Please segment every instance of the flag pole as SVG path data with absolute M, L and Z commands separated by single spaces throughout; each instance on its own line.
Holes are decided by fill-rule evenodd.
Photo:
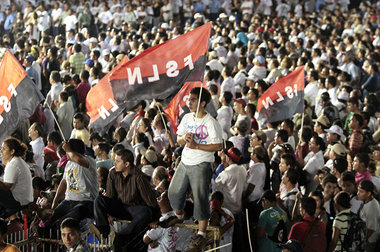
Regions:
M 299 138 L 299 145 L 301 142 L 303 129 L 304 123 L 304 111 L 302 114 L 301 128 L 300 129 L 301 134 Z
M 198 116 L 199 109 L 200 105 L 202 92 L 203 86 L 203 80 L 201 83 L 199 95 L 198 100 L 197 108 L 195 118 L 199 117 Z
M 168 130 L 166 124 L 166 122 L 164 118 L 161 110 L 158 104 L 156 104 L 157 107 L 161 117 L 163 123 L 165 128 L 165 132 L 169 131 Z
M 59 130 L 62 136 L 62 138 L 65 142 L 66 141 L 65 137 L 59 124 L 53 112 L 49 103 L 47 102 L 46 102 L 48 106 L 48 107 L 50 110 L 56 123 Z

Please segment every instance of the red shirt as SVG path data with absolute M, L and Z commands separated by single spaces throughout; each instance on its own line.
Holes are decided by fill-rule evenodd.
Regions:
M 290 231 L 288 240 L 292 239 L 296 239 L 297 240 L 302 244 L 302 243 L 311 223 L 316 219 L 313 217 L 304 217 L 304 220 L 306 221 L 301 221 L 297 223 L 296 223 L 292 226 Z M 321 235 L 325 236 L 326 226 L 324 223 L 318 220 L 317 223 L 317 224 L 321 229 L 323 232 L 323 234 Z M 325 243 L 325 249 L 327 245 Z
M 80 103 L 85 103 L 86 101 L 86 97 L 88 93 L 91 88 L 91 87 L 88 82 L 83 82 L 83 81 L 79 83 L 76 89 L 79 97 Z

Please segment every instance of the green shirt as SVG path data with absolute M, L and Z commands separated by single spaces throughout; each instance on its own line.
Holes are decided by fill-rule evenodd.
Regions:
M 270 252 L 279 252 L 282 250 L 276 246 L 278 245 L 267 237 L 273 235 L 273 234 L 277 226 L 279 221 L 282 219 L 285 223 L 287 222 L 287 218 L 286 214 L 282 209 L 277 206 L 274 206 L 261 212 L 257 226 L 265 228 L 265 237 L 261 240 L 259 242 L 259 250 L 257 251 Z

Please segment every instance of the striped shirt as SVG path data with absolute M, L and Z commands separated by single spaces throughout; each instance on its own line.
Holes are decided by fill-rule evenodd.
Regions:
M 74 69 L 74 73 L 80 75 L 83 70 L 85 69 L 84 65 L 85 59 L 86 61 L 84 54 L 80 52 L 81 53 L 76 53 L 70 56 L 69 62 L 71 67 L 72 68 Z
M 336 247 L 334 251 L 343 251 L 345 250 L 341 250 L 341 243 L 344 239 L 345 234 L 347 233 L 348 227 L 348 220 L 350 212 L 350 209 L 347 209 L 342 211 L 337 214 L 335 219 L 334 220 L 333 225 L 334 229 L 335 227 L 339 229 L 340 233 L 339 234 L 339 238 Z

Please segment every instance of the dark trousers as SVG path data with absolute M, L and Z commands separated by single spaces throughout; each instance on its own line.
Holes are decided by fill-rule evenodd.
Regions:
M 63 200 L 57 207 L 54 211 L 51 221 L 53 229 L 54 228 L 59 229 L 60 227 L 61 222 L 65 219 L 70 217 L 79 220 L 79 221 L 86 218 L 93 218 L 93 202 L 91 201 L 77 201 Z
M 7 218 L 15 213 L 19 211 L 23 208 L 18 201 L 15 200 L 10 190 L 6 191 L 0 190 L 0 218 L 6 219 Z
M 129 220 L 132 221 L 117 234 L 119 235 L 124 235 L 137 234 L 143 230 L 152 219 L 152 212 L 150 208 L 146 206 L 140 205 L 128 205 L 122 204 L 118 199 L 112 199 L 102 195 L 100 195 L 95 199 L 94 206 L 94 213 L 96 226 L 106 235 L 108 234 L 110 229 L 108 220 L 107 216 L 109 215 L 116 218 L 124 220 Z

